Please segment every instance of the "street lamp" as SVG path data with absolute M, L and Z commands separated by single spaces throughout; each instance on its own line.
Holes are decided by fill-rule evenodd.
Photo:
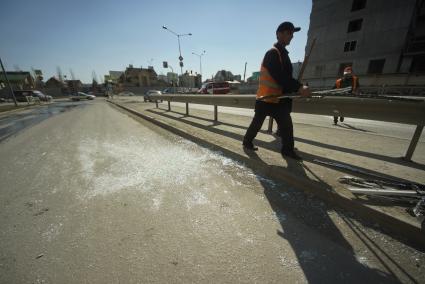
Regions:
M 206 51 L 205 50 L 200 54 L 198 54 L 194 52 L 191 53 L 199 57 L 200 63 L 200 73 L 202 78 L 202 66 L 201 59 L 204 54 L 205 56 Z
M 181 75 L 183 75 L 182 69 L 183 65 L 183 58 L 181 54 L 180 37 L 186 36 L 190 36 L 192 35 L 191 33 L 183 34 L 178 34 L 171 30 L 165 26 L 162 26 L 162 28 L 170 32 L 176 36 L 177 36 L 178 40 L 179 50 L 179 58 L 180 64 L 179 62 L 181 69 Z

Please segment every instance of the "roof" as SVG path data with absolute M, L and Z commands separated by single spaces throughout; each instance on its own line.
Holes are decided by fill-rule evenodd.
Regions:
M 109 74 L 110 78 L 114 79 L 118 79 L 124 72 L 125 71 L 109 71 Z
M 31 76 L 29 72 L 6 72 L 7 77 L 9 81 L 13 82 L 22 81 L 26 80 L 28 77 L 32 77 Z M 4 73 L 0 73 L 0 80 L 4 81 L 5 80 Z

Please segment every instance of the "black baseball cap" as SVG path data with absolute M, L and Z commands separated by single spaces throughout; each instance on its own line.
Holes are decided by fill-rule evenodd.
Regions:
M 289 30 L 295 32 L 297 32 L 301 30 L 301 28 L 300 27 L 296 27 L 290 22 L 282 22 L 278 27 L 276 31 L 276 33 L 286 31 L 284 30 Z

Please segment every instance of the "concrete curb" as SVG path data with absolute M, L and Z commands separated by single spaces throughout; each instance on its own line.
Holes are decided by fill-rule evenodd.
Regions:
M 298 177 L 290 172 L 259 163 L 257 159 L 243 156 L 228 149 L 209 142 L 201 138 L 181 130 L 173 126 L 159 120 L 154 117 L 144 114 L 115 102 L 107 100 L 110 103 L 152 123 L 164 129 L 184 138 L 211 149 L 222 152 L 225 155 L 243 163 L 250 168 L 265 176 L 282 181 L 295 188 L 300 189 L 309 194 L 316 196 L 334 206 L 350 211 L 371 222 L 379 224 L 381 228 L 402 240 L 424 251 L 425 251 L 425 232 L 420 228 L 375 209 L 354 201 L 346 197 L 333 192 L 331 188 L 325 186 L 317 182 Z

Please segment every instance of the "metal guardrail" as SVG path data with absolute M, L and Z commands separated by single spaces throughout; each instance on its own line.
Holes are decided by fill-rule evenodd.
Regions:
M 425 100 L 404 100 L 396 98 L 375 98 L 353 97 L 331 96 L 315 97 L 297 97 L 293 99 L 293 112 L 321 115 L 339 116 L 398 123 L 416 125 L 416 129 L 404 158 L 410 161 L 419 139 L 425 124 Z M 189 103 L 209 105 L 214 105 L 214 120 L 218 120 L 218 110 L 217 106 L 221 106 L 253 109 L 255 105 L 256 95 L 170 95 L 155 95 L 149 96 L 153 99 L 168 101 L 168 109 L 171 110 L 171 102 L 179 102 L 186 103 L 186 114 L 189 115 Z

